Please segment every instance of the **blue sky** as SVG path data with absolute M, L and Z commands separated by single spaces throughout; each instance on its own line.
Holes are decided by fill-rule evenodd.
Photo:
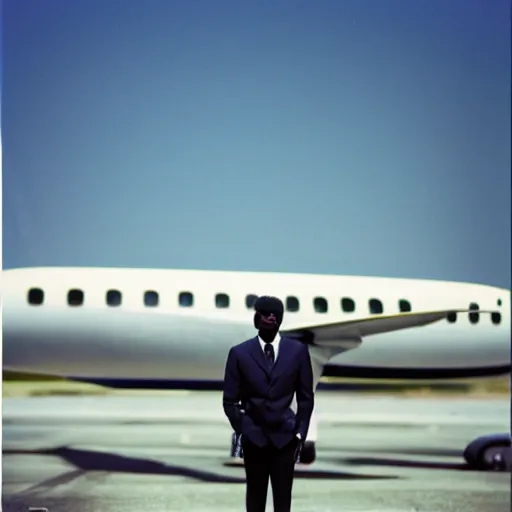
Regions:
M 253 270 L 395 276 L 473 281 L 510 288 L 511 231 L 510 134 L 510 6 L 508 0 L 366 0 L 273 2 L 140 0 L 5 0 L 2 87 L 3 187 L 3 262 L 5 268 L 41 265 L 105 266 Z

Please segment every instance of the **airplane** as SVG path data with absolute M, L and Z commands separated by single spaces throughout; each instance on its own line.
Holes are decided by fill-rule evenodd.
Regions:
M 222 389 L 225 362 L 230 347 L 255 335 L 253 323 L 254 303 L 258 295 L 276 295 L 284 301 L 285 313 L 281 333 L 308 345 L 312 363 L 315 391 L 322 376 L 351 378 L 431 380 L 496 376 L 510 373 L 510 290 L 480 284 L 420 279 L 260 272 L 126 268 L 78 267 L 36 267 L 3 270 L 2 279 L 3 301 L 3 369 L 49 375 L 116 388 L 179 389 L 199 390 Z M 464 456 L 469 465 L 480 470 L 490 469 L 511 450 L 510 433 L 478 437 L 465 448 Z M 314 412 L 301 457 L 302 464 L 310 464 L 316 460 L 317 420 Z

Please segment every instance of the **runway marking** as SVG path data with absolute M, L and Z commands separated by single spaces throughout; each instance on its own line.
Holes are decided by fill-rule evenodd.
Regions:
M 56 487 L 61 485 L 66 484 L 86 474 L 86 471 L 80 469 L 72 470 L 52 478 L 45 480 L 26 489 L 15 494 L 24 496 L 46 491 L 51 490 Z

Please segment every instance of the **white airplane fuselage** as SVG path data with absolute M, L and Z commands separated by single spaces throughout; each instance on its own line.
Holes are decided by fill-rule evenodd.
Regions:
M 245 302 L 248 295 L 277 295 L 286 306 L 282 330 L 288 331 L 303 327 L 400 313 L 400 304 L 414 312 L 476 308 L 495 312 L 491 314 L 457 314 L 455 321 L 444 320 L 428 325 L 368 336 L 357 348 L 332 356 L 323 370 L 329 375 L 372 378 L 443 378 L 480 376 L 504 373 L 510 370 L 510 290 L 477 284 L 413 279 L 250 272 L 105 268 L 44 268 L 7 269 L 2 276 L 3 313 L 3 369 L 93 380 L 130 381 L 133 387 L 185 387 L 195 382 L 222 382 L 224 367 L 229 347 L 255 336 L 253 309 Z

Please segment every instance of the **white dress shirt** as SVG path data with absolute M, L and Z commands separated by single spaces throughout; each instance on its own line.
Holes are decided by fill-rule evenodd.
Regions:
M 274 340 L 271 344 L 273 346 L 274 350 L 274 364 L 277 360 L 279 349 L 279 345 L 281 338 L 280 334 L 278 332 Z M 258 336 L 258 339 L 261 347 L 265 355 L 265 348 L 266 342 L 262 340 L 262 338 Z

